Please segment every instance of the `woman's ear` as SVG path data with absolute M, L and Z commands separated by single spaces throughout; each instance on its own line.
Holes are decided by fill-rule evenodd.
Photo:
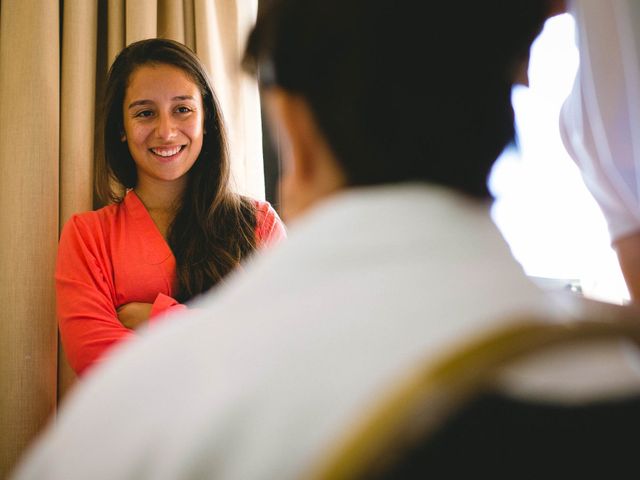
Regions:
M 120 136 L 121 142 L 125 142 L 127 141 L 126 132 L 125 134 L 124 130 L 120 130 Z

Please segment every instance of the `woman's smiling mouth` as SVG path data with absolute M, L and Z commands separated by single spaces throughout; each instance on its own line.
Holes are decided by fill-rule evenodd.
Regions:
M 160 157 L 164 160 L 168 160 L 180 153 L 187 145 L 177 145 L 179 146 L 163 147 L 157 147 L 151 148 L 148 150 L 156 156 Z

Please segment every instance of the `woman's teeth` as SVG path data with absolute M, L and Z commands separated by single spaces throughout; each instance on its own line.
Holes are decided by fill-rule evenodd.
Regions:
M 151 148 L 150 150 L 155 154 L 164 157 L 169 157 L 174 155 L 178 153 L 182 148 L 182 146 L 175 146 L 177 147 L 165 148 Z

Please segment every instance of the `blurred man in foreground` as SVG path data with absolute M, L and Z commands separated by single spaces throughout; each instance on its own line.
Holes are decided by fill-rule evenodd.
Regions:
M 265 257 L 256 258 L 216 292 L 200 300 L 198 312 L 167 323 L 119 350 L 76 391 L 59 418 L 26 459 L 16 478 L 74 479 L 295 478 L 304 473 L 371 401 L 384 394 L 386 387 L 413 367 L 483 332 L 501 327 L 513 313 L 534 310 L 544 302 L 543 295 L 527 278 L 489 217 L 490 197 L 485 183 L 494 160 L 514 136 L 510 91 L 512 82 L 548 12 L 549 2 L 537 0 L 434 2 L 367 0 L 284 0 L 274 2 L 258 21 L 249 41 L 244 65 L 259 75 L 273 123 L 282 131 L 286 154 L 282 191 L 286 219 L 291 220 L 290 239 Z

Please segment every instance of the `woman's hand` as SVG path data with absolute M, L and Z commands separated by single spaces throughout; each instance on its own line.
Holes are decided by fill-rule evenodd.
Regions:
M 125 304 L 119 307 L 116 311 L 120 322 L 126 327 L 130 329 L 136 329 L 144 324 L 148 321 L 152 307 L 152 303 L 132 302 L 131 303 Z

